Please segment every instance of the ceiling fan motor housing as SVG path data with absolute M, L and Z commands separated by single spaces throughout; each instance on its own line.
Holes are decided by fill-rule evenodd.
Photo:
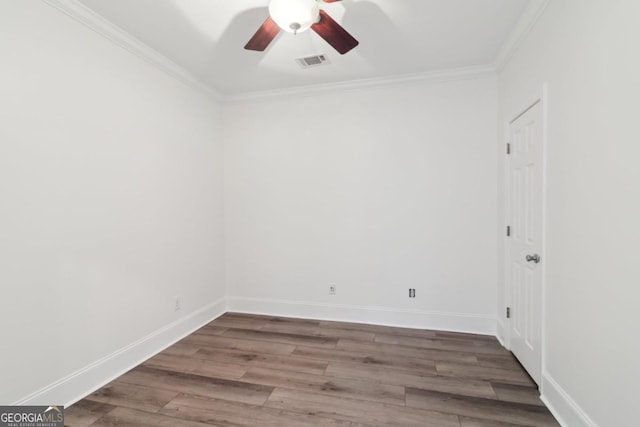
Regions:
M 270 15 L 245 46 L 246 50 L 264 51 L 276 37 L 281 30 L 295 34 L 306 30 L 310 28 L 336 50 L 339 54 L 346 54 L 360 43 L 327 13 L 319 8 L 318 4 L 319 0 L 271 0 L 269 7 Z M 332 3 L 341 0 L 324 0 L 325 3 Z
M 282 30 L 294 34 L 305 31 L 318 21 L 319 17 L 319 7 L 316 0 L 271 0 L 269 6 L 269 12 L 271 17 Z

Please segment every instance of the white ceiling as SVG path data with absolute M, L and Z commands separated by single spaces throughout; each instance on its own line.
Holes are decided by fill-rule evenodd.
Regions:
M 491 64 L 531 0 L 347 0 L 331 3 L 321 3 L 321 7 L 352 34 L 361 44 L 346 55 L 339 54 L 312 31 L 294 35 L 282 32 L 264 52 L 247 51 L 242 48 L 266 18 L 269 0 L 79 0 L 83 4 L 190 72 L 197 79 L 221 94 L 233 94 L 429 72 Z M 331 64 L 322 67 L 302 69 L 293 59 L 320 53 L 327 55 Z

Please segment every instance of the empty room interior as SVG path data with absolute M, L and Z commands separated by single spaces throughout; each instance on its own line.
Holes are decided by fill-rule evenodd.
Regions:
M 625 427 L 638 426 L 640 301 L 640 137 L 640 2 L 631 0 L 0 0 L 0 405 L 64 407 L 65 426 L 118 426 L 297 425 L 488 427 Z

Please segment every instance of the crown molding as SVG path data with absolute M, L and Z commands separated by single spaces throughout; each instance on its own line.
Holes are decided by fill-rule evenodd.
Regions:
M 433 71 L 421 73 L 366 79 L 362 79 L 333 83 L 294 87 L 281 89 L 223 95 L 222 100 L 226 103 L 237 103 L 296 96 L 307 96 L 330 93 L 352 91 L 390 86 L 395 86 L 427 82 L 435 83 L 467 79 L 496 74 L 492 65 L 482 65 L 470 67 Z
M 114 43 L 186 85 L 200 92 L 207 94 L 215 100 L 220 101 L 222 97 L 217 91 L 204 84 L 183 68 L 147 45 L 129 33 L 107 20 L 91 9 L 76 0 L 40 0 L 45 3 L 64 13 Z
M 496 72 L 500 72 L 506 65 L 530 32 L 535 26 L 540 18 L 551 2 L 551 0 L 531 0 L 531 1 L 519 19 L 514 28 L 503 44 L 495 60 L 493 65 Z
M 438 70 L 421 73 L 364 79 L 270 90 L 230 94 L 224 94 L 203 83 L 182 67 L 121 28 L 112 23 L 77 0 L 40 0 L 43 2 L 69 16 L 107 39 L 186 85 L 209 96 L 219 102 L 229 103 L 244 102 L 294 96 L 308 96 L 333 92 L 344 92 L 388 86 L 430 82 L 435 83 L 472 78 L 484 75 L 494 74 L 505 65 L 542 14 L 551 0 L 534 0 L 525 11 L 507 40 L 503 45 L 497 58 L 494 63 L 462 68 Z

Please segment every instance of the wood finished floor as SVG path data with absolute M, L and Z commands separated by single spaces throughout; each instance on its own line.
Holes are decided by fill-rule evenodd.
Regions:
M 64 411 L 67 425 L 73 426 L 354 426 L 488 427 L 543 426 L 559 426 L 539 398 L 537 388 L 508 351 L 501 347 L 496 339 L 488 336 L 343 323 L 227 313 Z

